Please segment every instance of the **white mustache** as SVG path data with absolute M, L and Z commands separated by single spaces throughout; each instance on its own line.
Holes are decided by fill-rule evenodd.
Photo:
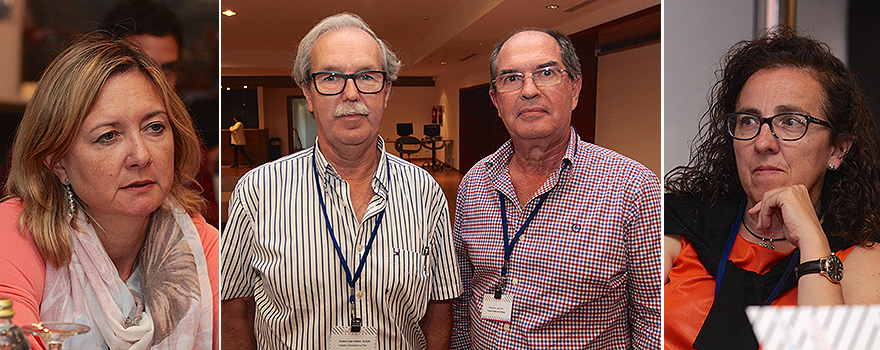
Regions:
M 355 102 L 346 102 L 348 103 L 343 103 L 337 106 L 334 112 L 333 117 L 340 117 L 346 115 L 368 115 L 370 112 L 369 108 L 363 104 Z

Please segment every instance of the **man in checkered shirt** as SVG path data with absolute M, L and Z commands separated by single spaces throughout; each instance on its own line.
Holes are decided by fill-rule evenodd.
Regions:
M 619 154 L 581 140 L 570 123 L 572 110 L 576 107 L 582 82 L 580 65 L 572 42 L 564 35 L 553 30 L 527 29 L 518 31 L 496 45 L 490 60 L 490 96 L 512 139 L 470 169 L 459 187 L 453 233 L 465 291 L 455 305 L 452 349 L 660 349 L 660 189 L 658 177 L 642 165 Z

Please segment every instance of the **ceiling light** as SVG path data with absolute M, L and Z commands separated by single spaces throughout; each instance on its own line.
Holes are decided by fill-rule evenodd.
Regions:
M 244 85 L 243 88 L 246 89 L 249 87 L 246 85 Z
M 221 13 L 229 17 L 234 16 L 237 14 L 235 11 L 230 10 L 226 10 Z
M 554 10 L 559 8 L 559 5 L 551 4 L 546 6 L 547 9 Z
M 445 61 L 441 61 L 440 63 L 441 65 L 445 65 L 448 63 Z

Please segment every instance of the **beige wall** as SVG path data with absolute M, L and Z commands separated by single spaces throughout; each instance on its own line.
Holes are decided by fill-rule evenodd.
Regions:
M 657 175 L 661 176 L 661 109 L 661 48 L 659 43 L 604 55 L 599 58 L 597 79 L 596 144 L 616 151 L 645 165 Z
M 289 148 L 287 105 L 287 96 L 302 96 L 301 90 L 297 88 L 262 88 L 260 108 L 261 116 L 261 128 L 268 129 L 268 138 L 278 137 L 281 138 L 281 155 L 286 155 Z
M 459 145 L 461 144 L 459 128 L 460 114 L 459 90 L 483 84 L 488 84 L 489 80 L 488 63 L 488 58 L 485 58 L 484 64 L 478 64 L 470 70 L 471 74 L 461 74 L 457 76 L 442 76 L 436 79 L 438 104 L 445 106 L 444 124 L 440 131 L 444 135 L 451 135 L 448 137 L 455 141 L 455 145 L 452 150 L 452 167 L 456 169 L 460 169 L 459 165 L 460 153 Z

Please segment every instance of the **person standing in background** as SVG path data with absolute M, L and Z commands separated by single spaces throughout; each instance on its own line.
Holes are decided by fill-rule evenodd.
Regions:
M 237 115 L 233 117 L 235 124 L 229 128 L 231 135 L 231 144 L 233 148 L 233 158 L 234 160 L 231 168 L 238 168 L 238 156 L 240 152 L 249 163 L 251 168 L 255 166 L 255 162 L 250 158 L 245 149 L 246 139 L 244 132 L 244 125 L 240 120 L 240 116 Z

